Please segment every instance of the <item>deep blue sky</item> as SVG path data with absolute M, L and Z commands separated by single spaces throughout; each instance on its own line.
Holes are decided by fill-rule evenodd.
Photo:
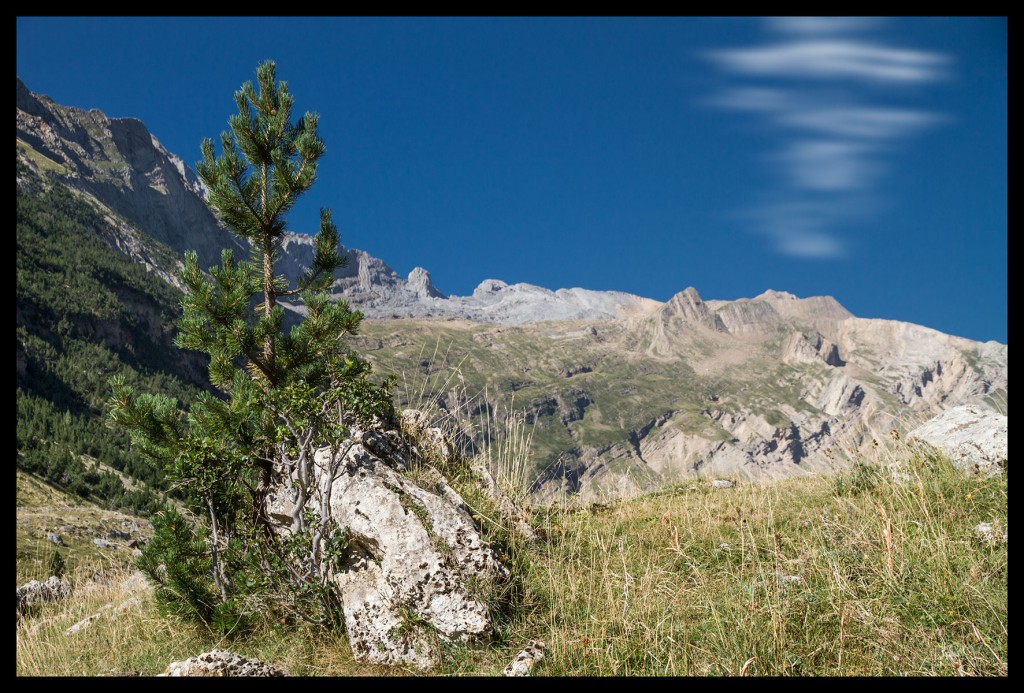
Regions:
M 770 288 L 805 296 L 832 295 L 857 316 L 909 321 L 970 339 L 1007 342 L 1007 18 L 113 18 L 18 17 L 17 74 L 31 90 L 65 105 L 98 109 L 112 117 L 138 117 L 167 148 L 194 166 L 203 137 L 217 139 L 234 110 L 233 93 L 269 58 L 295 95 L 297 112 L 317 111 L 327 148 L 316 185 L 290 216 L 292 231 L 315 232 L 320 206 L 332 207 L 345 246 L 366 249 L 404 275 L 422 265 L 445 294 L 467 295 L 486 277 L 545 286 L 624 291 L 663 301 L 691 285 L 706 299 L 750 298 Z

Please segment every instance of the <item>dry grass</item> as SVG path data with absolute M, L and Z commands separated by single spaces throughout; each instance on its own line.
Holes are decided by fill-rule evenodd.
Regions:
M 641 498 L 586 507 L 533 508 L 532 517 L 544 540 L 530 546 L 499 532 L 490 534 L 517 576 L 495 610 L 496 638 L 489 646 L 449 648 L 438 675 L 496 675 L 531 638 L 545 640 L 549 653 L 535 673 L 555 676 L 1007 676 L 1008 560 L 1005 532 L 1008 511 L 1007 474 L 991 479 L 964 476 L 945 459 L 894 443 L 841 475 L 716 488 L 700 481 L 684 483 Z M 355 663 L 343 636 L 271 623 L 247 639 L 227 641 L 156 614 L 147 587 L 123 575 L 106 586 L 95 587 L 81 574 L 73 600 L 47 606 L 18 624 L 17 675 L 159 674 L 168 663 L 217 647 L 285 666 L 292 674 L 315 676 L 421 675 L 414 671 Z M 503 479 L 516 479 L 517 457 L 528 454 L 528 429 L 523 427 L 500 455 L 496 447 L 489 459 L 513 466 Z M 97 612 L 100 616 L 82 633 L 67 635 L 68 627 Z M 993 525 L 992 539 L 982 539 L 974 530 L 982 521 Z
M 554 649 L 544 672 L 554 675 L 753 675 L 884 676 L 1007 675 L 1007 553 L 1005 540 L 981 541 L 973 529 L 979 522 L 993 522 L 999 537 L 1007 514 L 1006 479 L 967 479 L 945 460 L 905 451 L 904 481 L 894 481 L 889 466 L 874 462 L 832 479 L 803 479 L 722 489 L 687 484 L 637 500 L 547 517 L 551 539 L 533 579 L 544 584 L 547 597 L 546 632 Z

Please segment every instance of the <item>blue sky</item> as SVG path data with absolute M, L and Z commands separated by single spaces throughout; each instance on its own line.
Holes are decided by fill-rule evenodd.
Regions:
M 193 166 L 203 137 L 217 139 L 234 110 L 233 93 L 269 58 L 295 95 L 297 112 L 317 111 L 327 148 L 316 185 L 290 216 L 292 231 L 315 232 L 320 206 L 331 207 L 345 246 L 365 249 L 405 275 L 415 266 L 425 267 L 441 292 L 465 296 L 486 277 L 545 286 L 624 291 L 663 301 L 691 285 L 706 299 L 750 298 L 770 288 L 805 296 L 832 295 L 858 317 L 904 320 L 972 339 L 1007 342 L 1007 18 L 212 18 L 18 17 L 17 73 L 30 89 L 64 104 L 142 120 L 163 145 Z

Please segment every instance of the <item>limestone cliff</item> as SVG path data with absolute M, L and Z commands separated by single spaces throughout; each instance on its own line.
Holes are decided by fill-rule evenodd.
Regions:
M 109 212 L 112 217 L 123 219 L 181 254 L 188 250 L 198 251 L 201 266 L 207 267 L 218 263 L 222 247 L 243 251 L 243 245 L 218 223 L 204 201 L 202 186 L 195 174 L 176 156 L 169 153 L 138 119 L 130 118 L 109 118 L 97 110 L 85 110 L 58 105 L 47 97 L 34 94 L 18 79 L 17 86 L 17 131 L 19 160 L 38 171 L 45 171 L 70 188 L 88 196 Z

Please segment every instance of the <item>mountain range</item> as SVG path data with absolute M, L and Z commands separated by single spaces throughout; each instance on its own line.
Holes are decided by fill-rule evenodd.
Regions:
M 417 267 L 405 277 L 363 250 L 346 248 L 347 262 L 330 291 L 367 316 L 355 346 L 383 372 L 400 374 L 407 385 L 399 395 L 401 405 L 431 401 L 470 420 L 487 420 L 466 442 L 470 447 L 505 439 L 517 411 L 533 436 L 532 467 L 523 472 L 535 498 L 543 503 L 570 494 L 586 500 L 633 495 L 695 477 L 718 476 L 757 480 L 831 471 L 871 452 L 879 441 L 956 405 L 973 402 L 1007 413 L 1007 344 L 966 340 L 911 323 L 855 317 L 831 296 L 801 298 L 775 289 L 741 300 L 704 300 L 694 287 L 685 287 L 666 303 L 622 292 L 545 288 L 484 278 L 470 296 L 447 296 L 435 287 L 427 270 Z M 60 186 L 103 218 L 98 232 L 104 243 L 174 289 L 182 289 L 175 275 L 183 252 L 196 249 L 205 267 L 217 263 L 222 247 L 244 252 L 244 244 L 224 228 L 205 205 L 203 184 L 182 160 L 164 148 L 141 121 L 63 106 L 30 91 L 17 80 L 18 190 Z M 313 256 L 310 236 L 286 234 L 279 270 L 293 280 Z M 101 336 L 115 349 L 132 336 L 108 331 Z M 27 376 L 25 348 L 19 345 L 19 378 Z M 168 346 L 167 359 L 183 358 Z

